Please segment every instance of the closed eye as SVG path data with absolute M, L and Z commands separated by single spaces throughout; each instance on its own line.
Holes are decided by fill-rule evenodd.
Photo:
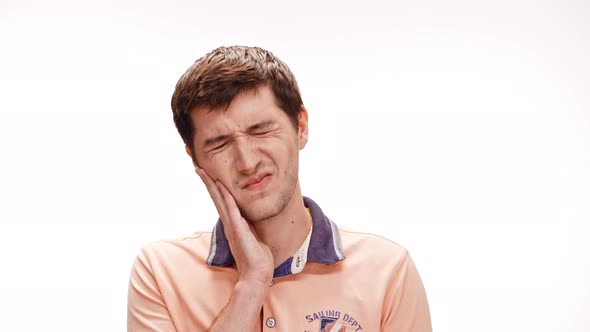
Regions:
M 210 151 L 214 151 L 219 150 L 228 144 L 228 142 L 224 142 L 224 143 L 212 148 Z
M 255 124 L 251 126 L 247 129 L 247 132 L 253 135 L 263 135 L 267 134 L 271 132 L 275 129 L 277 128 L 277 122 L 272 120 L 267 120 Z
M 270 130 L 267 130 L 263 131 L 257 131 L 252 133 L 253 135 L 260 136 L 268 134 L 272 131 Z

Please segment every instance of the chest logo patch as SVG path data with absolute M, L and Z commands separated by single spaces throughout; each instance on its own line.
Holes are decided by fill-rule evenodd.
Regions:
M 323 311 L 315 312 L 305 316 L 305 319 L 314 327 L 304 332 L 353 332 L 363 331 L 363 328 L 359 322 L 351 315 L 347 313 L 343 313 L 337 310 L 327 310 Z

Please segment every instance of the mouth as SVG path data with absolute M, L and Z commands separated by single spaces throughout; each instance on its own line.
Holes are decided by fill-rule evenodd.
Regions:
M 265 173 L 253 179 L 249 180 L 243 188 L 244 189 L 251 190 L 255 190 L 260 189 L 263 187 L 270 181 L 271 175 L 267 173 Z

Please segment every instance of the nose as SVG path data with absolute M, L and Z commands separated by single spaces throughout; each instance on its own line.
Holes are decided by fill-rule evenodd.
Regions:
M 242 137 L 237 139 L 234 145 L 235 149 L 236 157 L 235 159 L 237 170 L 241 173 L 245 175 L 251 175 L 255 173 L 258 165 L 260 161 L 259 155 L 254 146 L 247 137 Z

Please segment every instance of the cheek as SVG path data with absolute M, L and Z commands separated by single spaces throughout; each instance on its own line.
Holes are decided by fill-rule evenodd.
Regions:
M 289 142 L 289 144 L 278 144 L 269 149 L 269 155 L 276 164 L 285 171 L 292 163 L 296 163 L 298 158 L 298 150 L 296 142 Z
M 230 159 L 226 156 L 218 155 L 209 159 L 203 160 L 200 166 L 207 172 L 212 179 L 216 180 L 220 180 L 222 183 L 227 184 L 229 171 Z

